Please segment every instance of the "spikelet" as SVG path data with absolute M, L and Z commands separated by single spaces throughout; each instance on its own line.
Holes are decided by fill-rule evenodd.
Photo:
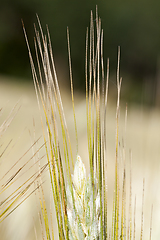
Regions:
M 98 191 L 96 191 L 97 189 L 97 185 L 96 187 L 97 181 L 95 177 L 95 182 L 94 186 L 96 194 L 95 201 L 96 207 L 96 211 L 93 211 L 93 194 L 90 175 L 86 178 L 86 171 L 84 163 L 82 161 L 80 156 L 77 156 L 77 158 L 74 169 L 74 172 L 72 176 L 72 183 L 73 191 L 75 206 L 76 211 L 75 212 L 73 205 L 73 201 L 70 187 L 68 184 L 67 189 L 67 212 L 69 223 L 69 233 L 70 239 L 79 239 L 77 240 L 86 239 L 84 240 L 98 239 L 98 238 L 100 234 L 100 195 Z

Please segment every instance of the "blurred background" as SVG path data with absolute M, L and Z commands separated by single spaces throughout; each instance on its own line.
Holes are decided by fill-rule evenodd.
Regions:
M 116 98 L 117 94 L 116 83 L 117 53 L 117 47 L 121 46 L 120 74 L 123 78 L 121 100 L 120 143 L 125 135 L 125 104 L 128 103 L 128 118 L 126 138 L 126 158 L 129 162 L 129 150 L 132 149 L 133 191 L 133 202 L 136 193 L 137 199 L 137 228 L 141 220 L 143 179 L 145 176 L 146 184 L 144 211 L 146 240 L 149 235 L 151 205 L 154 204 L 153 219 L 153 239 L 159 239 L 160 205 L 159 206 L 160 192 L 159 186 L 160 177 L 159 173 L 160 169 L 159 159 L 160 153 L 160 114 L 159 110 L 160 100 L 160 1 L 138 0 L 131 1 L 101 0 L 98 4 L 98 13 L 102 20 L 102 27 L 104 31 L 104 58 L 106 71 L 107 58 L 110 59 L 109 101 L 107 111 L 107 153 L 109 169 L 108 173 L 109 183 L 109 195 L 112 201 L 114 181 L 115 135 L 115 126 Z M 75 141 L 71 100 L 69 89 L 70 84 L 68 62 L 67 37 L 66 31 L 68 25 L 70 32 L 70 38 L 73 76 L 75 95 L 76 114 L 78 123 L 79 153 L 88 168 L 88 160 L 87 149 L 86 126 L 85 111 L 85 99 L 84 95 L 85 85 L 85 45 L 86 29 L 90 23 L 90 11 L 93 10 L 94 18 L 97 1 L 82 1 L 21 0 L 1 0 L 0 7 L 0 106 L 4 109 L 0 119 L 1 124 L 18 100 L 21 108 L 13 122 L 5 134 L 2 142 L 4 147 L 12 138 L 17 144 L 15 150 L 10 151 L 10 155 L 6 154 L 1 169 L 1 175 L 28 149 L 33 141 L 35 130 L 37 139 L 42 133 L 39 113 L 31 73 L 28 52 L 23 32 L 21 19 L 23 19 L 32 52 L 34 52 L 34 22 L 37 26 L 36 12 L 40 19 L 44 32 L 46 31 L 46 23 L 49 27 L 58 78 L 62 87 L 61 91 L 73 148 Z M 1 239 L 8 240 L 35 239 L 34 226 L 38 226 L 37 205 L 33 195 L 24 203 L 6 220 L 0 225 Z M 36 124 L 34 129 L 33 118 Z M 24 162 L 29 158 L 25 157 Z M 41 232 L 39 238 L 41 240 Z
M 84 70 L 85 48 L 85 41 L 86 29 L 89 25 L 91 9 L 95 14 L 95 7 L 98 2 L 94 0 L 90 1 L 58 1 L 16 0 L 12 1 L 6 0 L 1 0 L 0 17 L 0 74 L 10 76 L 19 81 L 24 80 L 29 81 L 31 74 L 27 50 L 22 29 L 21 19 L 23 19 L 32 50 L 34 48 L 33 43 L 34 30 L 33 23 L 37 24 L 36 13 L 39 15 L 44 31 L 45 31 L 45 24 L 48 24 L 52 40 L 53 49 L 57 68 L 62 76 L 64 82 L 69 82 L 67 42 L 66 31 L 67 25 L 70 30 L 70 36 L 74 83 L 75 87 L 79 90 L 84 90 Z M 160 2 L 156 0 L 152 0 L 152 4 L 149 0 L 134 1 L 130 2 L 124 1 L 120 2 L 115 0 L 109 1 L 101 0 L 98 4 L 98 11 L 102 21 L 102 27 L 104 30 L 104 59 L 110 58 L 110 73 L 115 75 L 117 62 L 117 46 L 121 46 L 121 73 L 125 82 L 125 87 L 123 97 L 128 102 L 142 102 L 148 105 L 159 105 L 160 101 L 159 96 L 160 86 L 159 82 L 160 68 L 160 30 L 159 26 L 160 18 Z

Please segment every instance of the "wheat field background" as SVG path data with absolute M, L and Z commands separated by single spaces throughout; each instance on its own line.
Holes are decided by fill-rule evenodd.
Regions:
M 149 239 L 149 235 L 151 208 L 153 203 L 152 235 L 152 239 L 159 240 L 160 231 L 159 227 L 160 217 L 160 143 L 160 111 L 157 109 L 149 109 L 133 104 L 128 106 L 128 115 L 126 133 L 125 132 L 125 106 L 122 102 L 120 112 L 120 134 L 119 132 L 120 150 L 122 145 L 123 139 L 125 139 L 126 147 L 126 160 L 127 170 L 129 171 L 130 153 L 130 149 L 132 153 L 132 205 L 134 206 L 135 194 L 136 196 L 137 207 L 136 214 L 137 239 L 139 239 L 141 218 L 142 204 L 143 178 L 145 178 L 144 207 L 144 239 Z M 0 120 L 1 124 L 11 110 L 18 101 L 19 110 L 16 116 L 1 140 L 1 144 L 6 145 L 13 138 L 11 146 L 16 145 L 7 150 L 1 162 L 0 173 L 1 177 L 5 173 L 18 158 L 22 156 L 31 145 L 35 139 L 42 135 L 42 131 L 39 112 L 33 84 L 25 83 L 20 83 L 16 84 L 2 76 L 0 78 L 0 105 L 3 109 Z M 38 222 L 38 218 L 37 201 L 34 193 L 4 221 L 0 225 L 0 240 L 7 240 L 11 239 L 16 240 L 21 240 L 36 239 L 34 227 L 37 229 L 38 239 L 41 239 L 41 235 Z M 115 136 L 116 122 L 115 118 L 116 114 L 116 99 L 111 98 L 109 93 L 109 99 L 108 103 L 106 128 L 107 134 L 107 164 L 108 192 L 108 201 L 109 207 L 108 214 L 111 214 L 114 183 L 115 140 Z M 75 104 L 79 143 L 79 153 L 88 169 L 87 135 L 86 128 L 86 120 L 85 95 L 75 93 Z M 73 117 L 70 91 L 62 88 L 61 92 L 73 150 L 75 147 L 75 137 L 73 125 Z M 49 189 L 49 180 L 45 172 L 46 178 L 45 185 L 49 192 L 45 195 L 48 203 L 50 199 Z M 23 159 L 21 164 L 31 157 L 33 153 L 30 151 Z M 28 176 L 36 169 L 27 172 Z M 40 146 L 43 142 L 43 137 L 39 142 Z M 33 118 L 35 123 L 35 128 L 33 125 Z M 122 161 L 120 156 L 120 167 Z M 16 182 L 17 186 L 21 183 Z M 34 139 L 34 130 L 36 136 Z M 73 151 L 75 157 L 76 151 Z M 129 199 L 129 190 L 128 197 Z

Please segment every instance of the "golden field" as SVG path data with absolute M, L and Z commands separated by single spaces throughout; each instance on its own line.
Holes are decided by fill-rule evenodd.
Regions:
M 144 239 L 149 239 L 150 222 L 151 208 L 153 203 L 152 235 L 152 239 L 159 239 L 160 232 L 159 228 L 160 216 L 160 173 L 160 111 L 157 109 L 151 109 L 136 105 L 132 105 L 128 106 L 127 123 L 125 127 L 125 105 L 122 103 L 120 111 L 119 138 L 120 144 L 120 156 L 119 154 L 120 167 L 119 171 L 121 172 L 122 161 L 124 160 L 122 147 L 124 140 L 126 147 L 125 155 L 128 177 L 128 193 L 127 197 L 129 200 L 129 182 L 130 160 L 132 157 L 132 203 L 134 212 L 134 201 L 136 195 L 136 216 L 137 240 L 140 235 L 142 205 L 143 179 L 145 179 L 144 206 Z M 3 122 L 17 102 L 20 107 L 16 115 L 11 124 L 1 139 L 2 151 L 9 141 L 13 139 L 9 147 L 1 159 L 0 176 L 3 176 L 7 171 L 30 147 L 32 143 L 42 135 L 42 129 L 36 96 L 33 84 L 21 83 L 15 83 L 1 76 L 0 79 L 0 108 L 3 108 L 0 121 Z M 41 235 L 38 225 L 38 211 L 39 207 L 37 198 L 34 193 L 5 220 L 0 225 L 1 240 L 21 240 L 36 239 L 35 234 L 35 228 L 39 239 Z M 108 215 L 112 210 L 112 200 L 114 187 L 115 140 L 116 118 L 116 99 L 111 98 L 109 93 L 109 98 L 107 110 L 106 134 L 107 138 L 107 157 L 106 166 L 108 186 L 108 207 L 109 205 Z M 87 143 L 86 120 L 85 95 L 75 94 L 75 101 L 76 117 L 78 129 L 79 147 L 79 153 L 85 163 L 86 167 L 89 168 L 88 160 Z M 71 139 L 72 149 L 75 149 L 75 141 L 74 126 L 70 91 L 62 88 L 61 93 L 69 131 Z M 50 193 L 49 180 L 46 173 L 44 173 L 46 196 L 48 204 L 50 200 Z M 26 175 L 21 177 L 28 178 L 36 169 L 33 167 L 30 171 L 30 167 L 34 162 L 33 158 L 27 167 L 26 165 Z M 17 168 L 24 164 L 33 155 L 32 148 L 22 159 Z M 39 147 L 43 142 L 43 136 L 39 142 Z M 13 188 L 21 184 L 20 179 Z M 42 156 L 45 152 L 42 148 Z M 13 174 L 16 170 L 12 169 Z M 73 150 L 74 156 L 76 151 Z M 109 218 L 111 223 L 111 216 Z

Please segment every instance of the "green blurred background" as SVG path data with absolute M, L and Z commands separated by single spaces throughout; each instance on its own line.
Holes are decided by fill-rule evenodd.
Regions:
M 69 26 L 70 32 L 70 36 L 73 74 L 75 87 L 79 90 L 84 89 L 85 85 L 84 62 L 85 64 L 85 41 L 86 29 L 89 25 L 90 17 L 90 11 L 92 9 L 95 17 L 95 12 L 96 4 L 98 4 L 98 11 L 102 21 L 102 27 L 104 30 L 104 59 L 110 58 L 111 87 L 115 87 L 114 82 L 116 82 L 115 78 L 112 79 L 116 72 L 117 58 L 117 46 L 121 46 L 121 75 L 124 79 L 124 86 L 123 93 L 124 99 L 128 102 L 132 101 L 140 103 L 143 102 L 149 105 L 159 105 L 160 100 L 159 97 L 159 67 L 160 37 L 160 29 L 159 25 L 160 21 L 160 2 L 156 0 L 151 1 L 147 0 L 121 1 L 112 0 L 104 1 L 88 1 L 84 0 L 78 1 L 60 1 L 48 0 L 44 1 L 32 0 L 1 0 L 0 15 L 0 74 L 3 75 L 11 76 L 18 80 L 31 79 L 31 74 L 27 49 L 22 28 L 21 19 L 23 19 L 32 50 L 34 48 L 33 44 L 34 30 L 33 23 L 37 23 L 36 17 L 36 13 L 38 14 L 45 31 L 45 24 L 49 25 L 54 55 L 60 74 L 63 72 L 63 81 L 69 81 L 67 44 L 66 29 Z

